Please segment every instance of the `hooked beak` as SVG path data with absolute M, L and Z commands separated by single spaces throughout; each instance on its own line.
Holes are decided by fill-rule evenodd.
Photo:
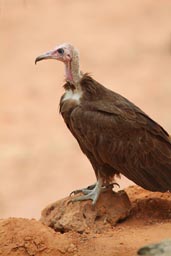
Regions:
M 47 59 L 57 59 L 57 57 L 55 53 L 56 53 L 56 52 L 52 50 L 52 51 L 47 52 L 39 56 L 35 59 L 35 64 L 39 61 Z

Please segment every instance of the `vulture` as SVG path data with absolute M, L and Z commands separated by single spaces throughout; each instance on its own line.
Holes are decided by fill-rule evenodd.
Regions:
M 138 107 L 121 95 L 107 88 L 95 80 L 87 73 L 80 72 L 79 54 L 77 49 L 70 44 L 64 43 L 41 55 L 36 58 L 35 63 L 42 60 L 53 59 L 63 62 L 65 66 L 65 80 L 64 89 L 65 91 L 60 100 L 60 112 L 68 128 L 77 141 L 82 151 L 88 158 L 94 170 L 96 176 L 97 182 L 92 185 L 82 189 L 74 191 L 75 194 L 81 191 L 83 194 L 72 199 L 72 201 L 92 200 L 92 204 L 95 204 L 101 192 L 112 187 L 115 176 L 122 174 L 135 183 L 147 190 L 165 192 L 171 190 L 171 141 L 167 132 L 156 122 Z

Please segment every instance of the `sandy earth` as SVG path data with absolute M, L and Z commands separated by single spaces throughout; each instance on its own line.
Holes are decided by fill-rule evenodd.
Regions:
M 56 232 L 39 221 L 33 219 L 15 218 L 0 220 L 0 255 L 5 256 L 63 256 L 90 256 L 94 255 L 99 256 L 132 256 L 136 255 L 139 248 L 145 245 L 158 242 L 171 236 L 171 199 L 169 194 L 154 193 L 150 193 L 138 187 L 131 187 L 126 190 L 131 200 L 132 208 L 128 217 L 117 224 L 113 226 L 109 225 L 103 221 L 95 220 L 96 225 L 83 232 L 77 232 L 73 230 L 60 232 Z M 69 208 L 70 213 L 74 212 L 77 208 L 77 204 L 81 204 L 83 208 L 89 202 L 78 202 L 73 204 L 75 205 Z M 69 223 L 74 225 L 79 222 L 79 219 L 75 218 Z M 90 220 L 91 216 L 90 215 L 86 217 Z M 103 204 L 102 199 L 101 206 L 103 209 Z M 62 208 L 57 210 L 62 212 Z
M 57 44 L 64 42 L 70 42 L 79 48 L 81 57 L 81 66 L 83 71 L 90 72 L 101 83 L 127 97 L 141 108 L 164 127 L 167 131 L 171 131 L 170 109 L 171 105 L 170 97 L 171 93 L 171 25 L 171 1 L 167 0 L 163 1 L 146 0 L 142 1 L 133 0 L 117 1 L 89 1 L 77 0 L 73 1 L 59 0 L 0 0 L 0 119 L 0 218 L 12 217 L 39 218 L 41 210 L 48 204 L 69 194 L 72 190 L 92 184 L 95 180 L 94 174 L 90 165 L 86 158 L 81 152 L 76 142 L 67 129 L 58 113 L 58 102 L 63 91 L 62 87 L 64 70 L 62 64 L 54 61 L 43 62 L 35 66 L 34 59 L 40 54 L 52 48 Z M 123 177 L 119 182 L 122 188 L 132 183 Z M 129 237 L 129 232 L 126 228 L 125 239 Z M 166 230 L 165 226 L 161 225 L 158 230 Z M 142 236 L 147 236 L 143 232 L 139 231 Z M 142 226 L 143 230 L 148 232 L 147 228 Z M 149 239 L 154 235 L 149 233 Z

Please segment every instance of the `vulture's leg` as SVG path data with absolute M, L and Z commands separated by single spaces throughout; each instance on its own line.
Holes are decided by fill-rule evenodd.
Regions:
M 70 200 L 69 202 L 83 201 L 86 200 L 92 200 L 92 202 L 93 206 L 96 202 L 100 194 L 103 189 L 102 184 L 103 186 L 103 180 L 100 176 L 97 181 L 97 182 L 92 190 L 88 190 L 90 191 L 89 193 L 82 196 L 77 197 Z

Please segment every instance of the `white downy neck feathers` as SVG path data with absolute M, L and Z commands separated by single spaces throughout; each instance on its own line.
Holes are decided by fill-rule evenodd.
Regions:
M 71 100 L 73 100 L 77 102 L 78 105 L 80 102 L 80 98 L 81 100 L 82 94 L 83 94 L 81 90 L 74 90 L 74 91 L 70 89 L 71 90 L 68 90 L 66 91 L 62 101 Z

